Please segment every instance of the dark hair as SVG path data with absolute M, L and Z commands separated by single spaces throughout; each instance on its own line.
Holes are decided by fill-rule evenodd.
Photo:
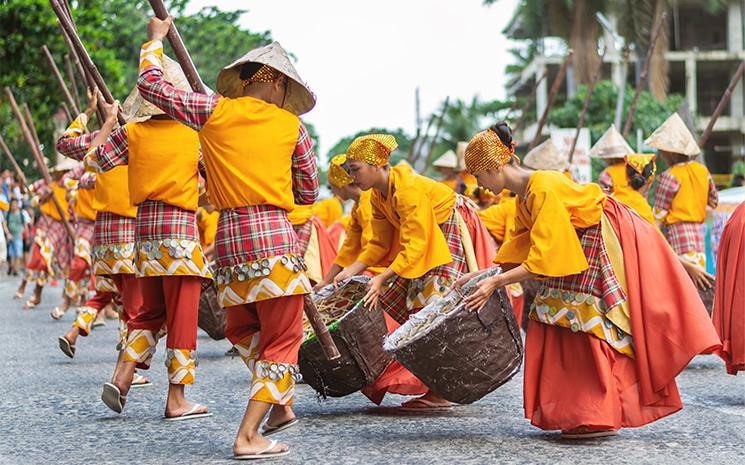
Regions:
M 261 63 L 253 62 L 248 62 L 243 64 L 240 71 L 240 76 L 239 76 L 241 80 L 245 80 L 249 79 L 263 66 Z
M 633 189 L 638 190 L 644 186 L 648 180 L 653 174 L 654 167 L 655 161 L 650 161 L 644 168 L 641 174 L 636 171 L 632 166 L 626 164 L 626 172 L 629 179 L 629 184 Z
M 512 131 L 507 122 L 501 121 L 495 124 L 491 127 L 489 129 L 496 133 L 499 137 L 502 142 L 505 146 L 510 147 L 513 140 Z

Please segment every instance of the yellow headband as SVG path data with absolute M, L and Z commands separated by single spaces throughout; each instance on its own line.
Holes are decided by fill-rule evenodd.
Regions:
M 343 165 L 346 163 L 347 158 L 345 154 L 339 154 L 332 158 L 329 166 L 328 175 L 328 181 L 334 186 L 338 188 L 342 188 L 353 183 L 353 179 L 346 170 Z
M 382 166 L 388 165 L 388 160 L 392 151 L 399 146 L 393 136 L 385 134 L 371 134 L 356 138 L 349 147 L 347 151 L 347 158 L 350 160 L 362 161 L 371 165 Z
M 638 173 L 643 175 L 645 169 L 648 165 L 656 160 L 656 154 L 627 154 L 624 158 L 626 164 L 634 169 Z M 653 164 L 651 175 L 653 176 L 656 172 L 656 165 Z
M 505 145 L 501 140 L 496 132 L 490 129 L 488 129 L 475 135 L 469 143 L 467 147 L 464 155 L 466 167 L 470 172 L 481 171 L 500 168 L 509 162 L 514 155 L 513 149 Z

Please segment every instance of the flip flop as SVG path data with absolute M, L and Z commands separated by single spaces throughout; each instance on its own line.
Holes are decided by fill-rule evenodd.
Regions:
M 76 347 L 75 345 L 70 343 L 63 335 L 58 338 L 59 347 L 63 353 L 72 359 L 75 355 Z
M 104 383 L 103 390 L 101 398 L 105 405 L 117 413 L 121 413 L 126 402 L 127 397 L 123 395 L 118 387 L 111 383 Z
M 60 320 L 64 315 L 67 311 L 64 312 L 60 311 L 59 307 L 55 307 L 50 314 L 51 318 L 54 320 Z
M 164 417 L 164 421 L 181 421 L 200 418 L 209 417 L 213 415 L 213 413 L 208 411 L 200 413 L 194 413 L 200 408 L 205 406 L 195 403 L 193 407 L 188 411 L 183 414 L 178 416 L 168 417 Z
M 270 440 L 269 446 L 262 450 L 254 453 L 244 454 L 238 455 L 234 455 L 234 460 L 251 460 L 268 458 L 279 457 L 289 454 L 289 449 L 284 451 L 278 452 L 269 452 L 277 446 L 278 441 L 274 440 Z
M 38 302 L 34 302 L 31 300 L 29 300 L 25 302 L 23 306 L 24 309 L 29 310 L 35 308 L 38 304 Z
M 102 326 L 106 326 L 106 322 L 104 321 L 98 320 L 94 320 L 91 325 L 91 328 L 97 328 Z
M 137 388 L 144 387 L 152 385 L 151 381 L 146 377 L 135 373 L 130 388 Z
M 443 411 L 447 411 L 452 410 L 454 404 L 444 405 L 435 404 L 435 403 L 428 400 L 419 398 L 420 399 L 413 399 L 403 404 L 399 409 L 400 411 L 411 412 L 422 412 Z M 412 404 L 419 404 L 425 407 L 415 407 L 409 406 Z
M 23 293 L 17 292 L 14 295 L 13 300 L 19 300 L 23 297 Z
M 615 430 L 591 430 L 583 431 L 578 429 L 576 430 L 572 430 L 560 433 L 563 439 L 593 439 L 606 437 L 617 436 L 619 431 Z
M 262 436 L 268 436 L 274 434 L 292 427 L 293 426 L 298 425 L 299 421 L 296 417 L 290 420 L 276 426 L 272 426 L 268 425 L 266 421 L 264 423 L 261 432 Z

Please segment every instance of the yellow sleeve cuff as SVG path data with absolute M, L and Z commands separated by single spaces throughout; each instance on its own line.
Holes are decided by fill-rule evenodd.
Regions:
M 163 45 L 160 40 L 155 40 L 144 43 L 140 52 L 140 69 L 141 71 L 151 67 L 162 68 Z

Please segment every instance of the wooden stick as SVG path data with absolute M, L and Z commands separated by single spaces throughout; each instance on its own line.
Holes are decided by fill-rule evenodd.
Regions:
M 56 14 L 64 30 L 69 38 L 78 57 L 87 73 L 91 75 L 98 89 L 101 93 L 107 103 L 112 104 L 114 100 L 113 96 L 106 85 L 101 75 L 88 54 L 77 33 L 70 19 L 66 14 L 63 8 L 58 0 L 50 0 L 50 3 Z M 120 125 L 127 124 L 121 111 L 120 110 L 118 113 L 118 120 Z
M 172 23 L 167 36 L 176 57 L 193 91 L 206 94 L 207 90 L 191 58 L 176 27 L 175 23 Z M 167 9 L 161 0 L 148 0 L 155 14 L 159 19 L 164 20 L 169 16 Z
M 436 142 L 439 137 L 441 130 L 444 117 L 449 105 L 449 95 L 443 104 L 443 108 L 439 116 L 434 135 L 430 142 L 427 156 L 425 160 L 427 166 L 431 162 Z
M 70 85 L 72 89 L 73 96 L 79 109 L 82 107 L 78 90 L 78 86 L 73 71 L 71 61 L 69 54 L 65 54 L 64 59 L 66 67 L 66 71 Z
M 39 147 L 36 145 L 32 135 L 21 113 L 11 90 L 9 87 L 5 87 L 4 91 L 9 100 L 12 109 L 21 127 L 21 130 L 26 141 L 30 147 L 40 172 L 48 186 L 53 186 L 53 181 L 50 175 Z M 66 217 L 65 212 L 56 196 L 52 192 L 51 199 L 58 213 L 70 239 L 74 238 L 74 231 Z
M 0 136 L 0 146 L 3 150 L 15 171 L 22 188 L 24 192 L 29 192 L 28 185 L 25 175 L 18 164 L 4 140 L 1 134 Z
M 523 106 L 519 117 L 517 121 L 514 126 L 514 130 L 520 127 L 529 108 L 532 103 L 535 96 L 537 92 L 538 87 L 542 81 L 546 78 L 548 73 L 548 69 L 546 68 L 540 77 L 536 82 L 533 87 L 529 95 L 527 100 Z M 517 97 L 514 103 L 505 117 L 505 120 L 510 119 L 509 118 L 516 107 L 518 102 Z
M 64 112 L 66 116 L 69 123 L 68 124 L 72 122 L 74 120 L 70 111 L 69 108 L 65 102 L 61 102 L 61 105 Z
M 24 113 L 26 120 L 28 126 L 35 142 L 41 152 L 41 145 L 40 140 L 37 133 L 30 110 L 26 102 L 23 106 Z
M 74 111 L 76 114 L 80 114 L 80 108 L 76 103 L 61 74 L 54 60 L 54 59 L 46 45 L 42 45 L 42 49 L 49 63 L 53 73 L 58 82 L 59 85 L 62 90 L 66 100 L 69 105 Z
M 341 356 L 336 345 L 327 328 L 310 295 L 304 295 L 304 311 L 327 359 L 332 360 L 340 358 Z
M 651 61 L 652 55 L 658 39 L 662 26 L 665 22 L 667 13 L 663 12 L 657 25 L 656 25 L 652 35 L 642 71 L 639 78 L 632 101 L 622 134 L 625 139 L 631 127 L 636 107 L 642 88 L 645 83 Z
M 598 65 L 592 77 L 587 89 L 587 93 L 580 116 L 576 132 L 569 153 L 569 163 L 571 166 L 579 136 L 583 127 L 587 112 L 594 89 L 602 73 L 603 67 L 603 62 L 607 48 L 604 48 Z
M 742 78 L 745 71 L 745 61 L 741 62 L 741 63 L 719 102 L 705 129 L 698 142 L 699 147 L 703 150 L 704 146 L 708 140 L 712 132 L 716 122 L 723 112 L 731 97 L 732 93 L 738 82 Z
M 574 52 L 570 48 L 556 77 L 553 82 L 549 95 L 548 101 L 538 125 L 534 138 L 529 147 L 529 151 L 535 147 L 540 139 L 542 130 L 547 120 L 551 108 L 566 74 L 569 64 Z
M 436 117 L 434 113 L 429 119 L 427 125 L 423 134 L 417 140 L 418 144 L 408 162 L 413 166 L 419 158 L 423 147 L 423 145 L 427 138 L 430 128 Z

